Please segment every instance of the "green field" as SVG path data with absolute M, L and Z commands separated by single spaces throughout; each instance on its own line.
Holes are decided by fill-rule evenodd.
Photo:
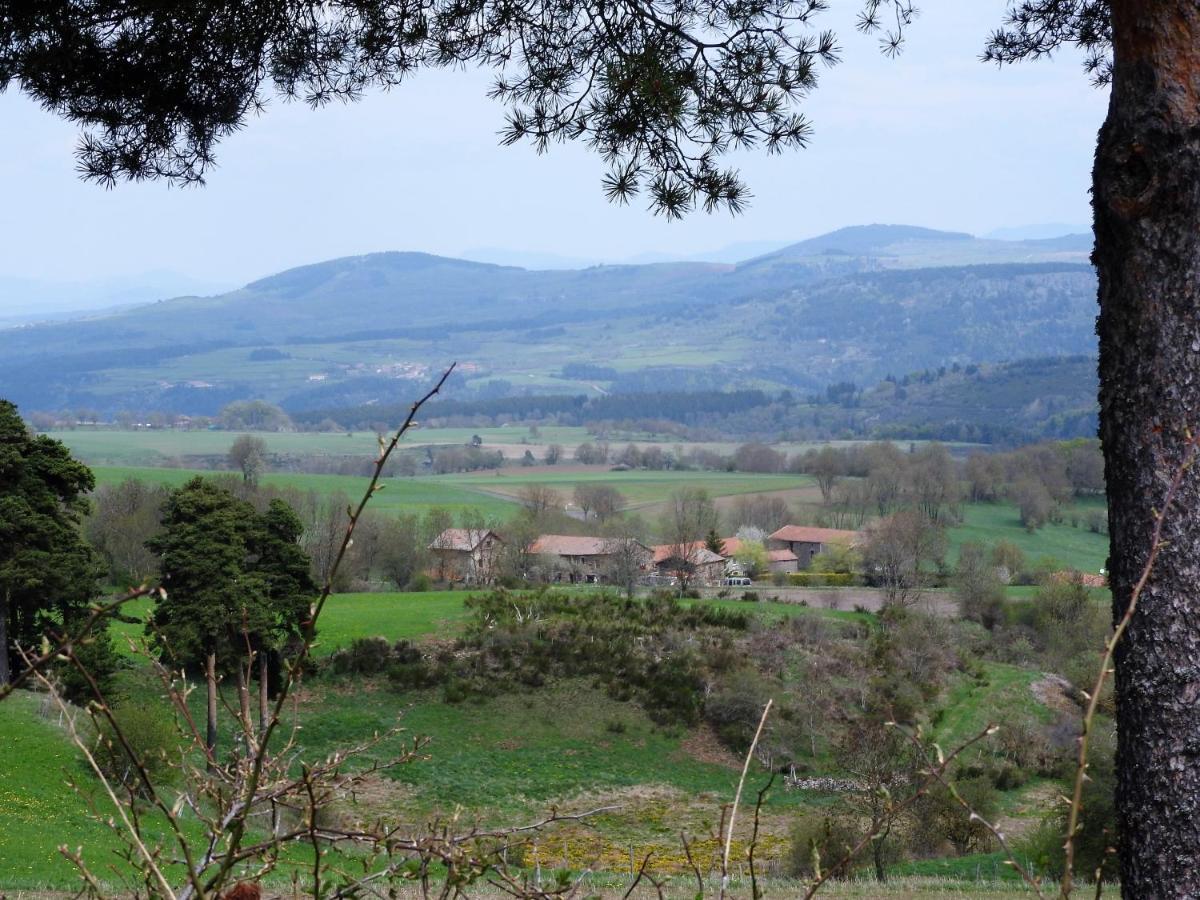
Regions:
M 1033 563 L 1042 557 L 1050 557 L 1059 562 L 1063 568 L 1073 568 L 1086 573 L 1099 573 L 1105 566 L 1109 548 L 1108 536 L 1091 532 L 1084 527 L 1050 523 L 1031 533 L 1021 525 L 1017 507 L 1004 503 L 964 504 L 964 524 L 948 531 L 952 559 L 957 558 L 957 548 L 964 542 L 977 542 L 993 544 L 1001 540 L 1008 541 L 1018 546 L 1026 556 L 1028 562 Z M 1092 508 L 1094 504 L 1078 507 L 1082 509 Z
M 193 456 L 213 457 L 225 455 L 240 432 L 199 430 L 187 431 L 164 429 L 136 431 L 79 428 L 55 432 L 51 436 L 67 445 L 77 457 L 90 465 L 117 465 L 154 466 Z M 525 442 L 536 445 L 555 443 L 573 446 L 590 438 L 582 427 L 543 426 L 539 430 L 541 436 L 533 438 L 525 425 L 481 429 L 459 428 L 429 429 L 418 428 L 405 440 L 404 445 L 465 445 L 478 433 L 488 445 L 517 446 Z M 288 432 L 259 433 L 271 454 L 286 455 L 343 456 L 356 455 L 371 460 L 378 452 L 377 436 L 368 430 L 348 433 Z
M 631 846 L 639 857 L 650 850 L 668 866 L 680 860 L 679 830 L 701 837 L 713 827 L 737 780 L 738 761 L 726 751 L 714 755 L 689 729 L 656 726 L 638 704 L 614 700 L 592 682 L 569 678 L 541 687 L 458 704 L 443 703 L 440 689 L 396 692 L 385 679 L 328 675 L 308 680 L 299 695 L 300 755 L 315 759 L 342 745 L 399 727 L 404 730 L 355 761 L 361 764 L 388 759 L 418 734 L 429 739 L 422 758 L 377 778 L 370 789 L 371 810 L 400 824 L 421 827 L 431 816 L 456 814 L 461 822 L 510 823 L 532 820 L 554 805 L 566 812 L 615 805 L 586 826 L 565 826 L 544 839 L 544 865 L 580 869 L 598 860 L 607 872 L 622 872 Z M 7 817 L 0 836 L 0 887 L 19 890 L 68 887 L 74 879 L 70 865 L 55 852 L 59 843 L 87 846 L 90 860 L 100 859 L 114 844 L 65 782 L 69 773 L 91 783 L 54 717 L 40 718 L 38 696 L 21 692 L 0 706 L 0 799 Z M 465 620 L 467 592 L 349 594 L 331 596 L 320 623 L 319 656 L 324 656 L 358 637 L 379 635 L 391 640 L 451 637 Z M 1010 666 L 985 663 L 979 680 L 967 674 L 949 685 L 936 735 L 947 747 L 980 729 L 997 712 L 1015 706 L 1039 708 L 1027 692 L 1035 673 Z M 906 864 L 896 870 L 917 878 L 895 896 L 1006 896 L 990 855 Z M 773 858 L 785 850 L 788 823 L 803 807 L 830 803 L 829 796 L 776 790 L 764 810 L 764 853 Z M 871 621 L 862 615 L 790 604 L 701 601 L 762 616 L 818 616 L 837 621 Z M 159 689 L 139 662 L 132 661 L 119 680 L 125 703 L 160 703 Z M 834 896 L 880 896 L 865 885 L 836 888 Z M 138 624 L 119 625 L 124 634 L 139 635 Z M 126 611 L 144 615 L 150 604 L 144 601 Z M 784 882 L 771 895 L 790 896 Z
M 576 484 L 605 484 L 619 491 L 629 506 L 635 507 L 663 502 L 682 487 L 701 486 L 714 497 L 793 490 L 814 486 L 813 478 L 801 475 L 773 475 L 698 471 L 641 471 L 612 472 L 605 469 L 590 469 L 585 471 L 540 467 L 532 472 L 518 468 L 509 468 L 487 473 L 469 473 L 437 477 L 461 486 L 491 493 L 518 494 L 522 487 L 533 484 L 555 488 L 567 501 Z
M 685 486 L 702 486 L 715 497 L 810 488 L 813 480 L 805 476 L 736 473 L 582 470 L 556 470 L 543 467 L 531 472 L 516 467 L 491 472 L 392 478 L 383 480 L 384 488 L 371 500 L 371 508 L 388 513 L 423 513 L 436 506 L 456 512 L 474 509 L 488 517 L 507 519 L 519 509 L 517 496 L 523 487 L 534 483 L 558 489 L 564 502 L 569 502 L 576 483 L 604 483 L 618 490 L 631 508 L 644 507 L 665 501 L 671 493 Z M 369 482 L 366 477 L 275 472 L 263 476 L 262 483 L 325 495 L 341 492 L 353 499 L 359 498 Z M 124 466 L 99 466 L 94 468 L 98 484 L 114 484 L 131 477 L 151 483 L 179 486 L 195 475 L 214 475 L 220 472 L 185 469 Z
M 423 478 L 392 478 L 383 480 L 384 488 L 372 498 L 370 508 L 385 513 L 423 513 L 435 507 L 448 509 L 456 513 L 473 509 L 489 517 L 508 518 L 518 509 L 517 505 L 510 499 L 460 487 L 450 480 L 450 475 Z M 368 484 L 367 477 L 336 475 L 321 475 L 290 473 L 270 473 L 262 477 L 262 483 L 326 496 L 340 492 L 355 502 L 361 497 Z M 149 467 L 95 467 L 97 484 L 114 484 L 131 477 L 155 484 L 178 486 L 197 475 L 213 476 L 221 472 Z
M 0 804 L 5 822 L 0 830 L 0 887 L 11 890 L 61 884 L 70 867 L 56 849 L 63 844 L 73 847 L 86 843 L 92 856 L 100 854 L 102 847 L 111 846 L 104 829 L 89 817 L 85 802 L 66 784 L 69 777 L 88 780 L 79 755 L 56 724 L 57 714 L 45 720 L 39 715 L 41 697 L 20 691 L 0 705 Z
M 186 431 L 169 429 L 131 430 L 81 427 L 51 432 L 51 436 L 67 445 L 78 458 L 92 466 L 143 466 L 186 465 L 190 457 L 210 459 L 224 456 L 240 432 L 213 430 Z M 498 448 L 510 459 L 519 459 L 527 448 L 540 460 L 549 444 L 563 445 L 568 462 L 579 443 L 599 440 L 582 427 L 549 425 L 539 425 L 535 435 L 525 424 L 480 428 L 416 428 L 400 446 L 462 446 L 478 434 L 485 446 Z M 279 456 L 357 456 L 372 459 L 378 450 L 377 435 L 368 431 L 349 432 L 258 432 L 267 445 L 268 453 Z M 631 441 L 642 447 L 657 446 L 664 450 L 701 450 L 732 455 L 741 444 L 736 441 L 703 441 L 682 443 L 668 435 L 638 431 L 609 433 L 608 442 L 615 452 Z M 829 442 L 782 442 L 771 445 L 780 452 L 789 455 L 822 446 L 843 447 L 862 445 L 865 441 L 833 441 Z M 948 443 L 944 445 L 957 455 L 977 445 Z M 905 450 L 927 442 L 898 441 L 896 445 Z

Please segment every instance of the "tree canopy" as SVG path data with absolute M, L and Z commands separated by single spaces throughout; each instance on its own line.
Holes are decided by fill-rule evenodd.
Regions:
M 9 681 L 11 651 L 15 645 L 33 646 L 48 628 L 62 625 L 95 598 L 100 567 L 97 558 L 80 534 L 80 519 L 86 508 L 85 494 L 95 486 L 91 471 L 73 458 L 62 442 L 30 433 L 14 405 L 0 399 L 0 685 Z
M 611 198 L 623 201 L 645 190 L 655 211 L 678 216 L 695 207 L 741 209 L 748 192 L 735 170 L 719 167 L 719 157 L 733 148 L 760 147 L 772 152 L 806 145 L 812 125 L 794 106 L 817 82 L 819 67 L 838 61 L 836 35 L 818 27 L 825 0 L 686 0 L 679 2 L 576 0 L 551 5 L 535 0 L 258 0 L 241 3 L 126 0 L 39 1 L 6 5 L 0 13 L 0 90 L 13 82 L 44 107 L 85 127 L 77 158 L 82 176 L 110 185 L 119 179 L 163 178 L 176 183 L 200 182 L 214 162 L 217 143 L 240 127 L 274 95 L 318 106 L 334 99 L 354 99 L 368 89 L 393 87 L 419 68 L 482 65 L 496 71 L 491 95 L 509 107 L 503 143 L 531 141 L 540 152 L 555 142 L 584 140 L 609 166 L 602 185 Z M 894 50 L 914 12 L 907 0 L 864 0 L 859 29 L 884 32 L 884 47 Z

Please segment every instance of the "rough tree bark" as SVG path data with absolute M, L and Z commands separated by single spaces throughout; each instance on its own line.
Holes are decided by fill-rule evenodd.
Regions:
M 269 652 L 264 648 L 260 648 L 258 652 L 258 674 L 259 688 L 258 693 L 259 715 L 259 725 L 260 733 L 265 733 L 270 714 L 269 705 L 270 692 L 269 687 Z
M 1200 4 L 1195 0 L 1112 0 L 1114 71 L 1109 111 L 1100 135 L 1092 178 L 1100 309 L 1100 429 L 1104 447 L 1111 528 L 1110 576 L 1116 617 L 1123 613 L 1149 552 L 1154 516 L 1169 477 L 1183 454 L 1187 428 L 1200 429 Z M 1125 897 L 1200 897 L 1200 627 L 1200 471 L 1189 472 L 1163 535 L 1167 541 L 1116 658 L 1118 707 L 1118 814 L 1122 838 L 1121 879 Z
M 242 728 L 249 733 L 253 727 L 249 689 L 249 660 L 244 664 L 239 660 L 236 666 L 236 686 L 239 704 L 239 714 L 242 721 Z
M 0 609 L 0 685 L 8 684 L 11 678 L 11 674 L 9 658 L 8 637 L 7 625 L 8 621 L 8 611 L 10 603 L 9 593 L 6 589 Z
M 206 747 L 209 752 L 210 760 L 209 767 L 212 768 L 212 762 L 217 740 L 217 720 L 218 704 L 216 658 L 216 653 L 211 651 L 206 654 L 205 662 L 206 672 L 207 710 Z

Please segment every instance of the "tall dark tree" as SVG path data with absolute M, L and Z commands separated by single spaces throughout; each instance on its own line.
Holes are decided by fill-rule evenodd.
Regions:
M 304 526 L 293 509 L 285 501 L 273 499 L 263 514 L 257 517 L 250 544 L 252 554 L 251 573 L 261 578 L 263 603 L 259 628 L 251 635 L 258 666 L 260 728 L 267 722 L 270 675 L 270 661 L 277 658 L 289 640 L 300 636 L 301 625 L 310 615 L 310 606 L 317 592 L 317 587 L 311 575 L 311 561 L 299 543 Z
M 1200 424 L 1200 381 L 1195 376 L 1200 327 L 1200 5 L 1192 0 L 1062 0 L 1018 3 L 1007 27 L 994 36 L 988 53 L 1000 62 L 1039 57 L 1071 42 L 1086 47 L 1096 80 L 1111 84 L 1110 102 L 1094 160 L 1092 195 L 1096 244 L 1092 256 L 1099 278 L 1100 434 L 1104 451 L 1110 526 L 1110 574 L 1116 618 L 1122 617 L 1150 553 L 1155 516 L 1163 502 L 1166 483 Z M 1164 545 L 1115 660 L 1118 707 L 1118 810 L 1122 889 L 1131 897 L 1200 897 L 1200 818 L 1195 814 L 1200 791 L 1200 628 L 1194 610 L 1200 548 L 1200 472 L 1193 468 L 1185 477 L 1174 510 L 1167 510 Z
M 80 534 L 80 519 L 86 508 L 85 494 L 95 486 L 91 470 L 72 458 L 63 443 L 30 433 L 13 403 L 0 400 L 0 684 L 8 683 L 13 673 L 15 645 L 36 646 L 47 630 L 62 628 L 96 597 L 101 565 Z
M 251 577 L 246 564 L 256 525 L 254 507 L 211 482 L 197 476 L 171 494 L 164 511 L 162 532 L 147 543 L 159 556 L 165 596 L 158 601 L 148 628 L 166 658 L 181 666 L 203 666 L 207 695 L 207 720 L 206 743 L 210 751 L 216 747 L 219 663 L 222 657 L 237 656 L 237 639 L 248 631 L 266 627 L 263 610 L 265 586 L 261 577 Z
M 814 30 L 822 0 L 675 0 L 665 3 L 525 0 L 355 0 L 227 3 L 111 0 L 37 0 L 0 5 L 0 89 L 15 80 L 35 100 L 90 129 L 78 153 L 83 175 L 96 179 L 163 177 L 184 182 L 202 178 L 219 140 L 239 127 L 271 90 L 317 103 L 398 82 L 418 66 L 481 63 L 499 70 L 494 94 L 511 106 L 505 141 L 586 140 L 610 163 L 604 189 L 619 201 L 645 189 L 655 210 L 678 216 L 695 206 L 741 208 L 746 191 L 736 173 L 716 167 L 725 150 L 758 145 L 772 151 L 806 144 L 810 127 L 793 103 L 814 86 L 819 64 L 836 60 L 835 36 Z M 1146 561 L 1166 471 L 1177 465 L 1200 418 L 1200 382 L 1194 372 L 1200 337 L 1200 8 L 1195 0 L 1011 0 L 1008 23 L 988 41 L 985 57 L 1001 64 L 1046 56 L 1066 45 L 1082 47 L 1092 78 L 1112 89 L 1092 172 L 1100 312 L 1100 424 L 1108 489 L 1114 610 L 1121 615 Z M 1130 897 L 1200 896 L 1200 818 L 1194 814 L 1200 790 L 1200 703 L 1200 625 L 1192 608 L 1200 546 L 1200 518 L 1178 512 L 1167 520 L 1165 546 L 1117 658 L 1121 886 Z M 886 52 L 898 51 L 913 14 L 909 0 L 862 0 L 861 30 L 882 32 Z M 1200 469 L 1185 476 L 1177 508 L 1193 511 L 1200 500 Z

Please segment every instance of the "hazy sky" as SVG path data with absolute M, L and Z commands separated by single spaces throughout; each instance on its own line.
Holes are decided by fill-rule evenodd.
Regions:
M 279 101 L 218 149 L 218 165 L 203 188 L 174 189 L 158 184 L 122 185 L 111 191 L 78 181 L 74 173 L 74 128 L 44 113 L 14 89 L 0 96 L 0 276 L 83 281 L 166 269 L 208 282 L 238 283 L 297 264 L 379 250 L 418 250 L 451 255 L 486 246 L 615 261 L 648 252 L 693 253 L 745 241 L 800 239 L 846 225 L 876 222 L 915 224 L 975 232 L 1029 223 L 1090 221 L 1087 192 L 1094 136 L 1104 114 L 1107 93 L 1091 89 L 1074 52 L 1049 62 L 1002 70 L 977 62 L 986 32 L 1000 20 L 1005 0 L 925 0 L 902 58 L 882 59 L 875 41 L 847 28 L 856 0 L 839 0 L 822 23 L 839 27 L 845 62 L 823 74 L 822 85 L 802 106 L 816 127 L 811 148 L 774 157 L 751 153 L 737 158 L 755 196 L 744 216 L 696 214 L 680 224 L 654 218 L 640 201 L 623 208 L 607 204 L 600 190 L 603 163 L 580 146 L 559 146 L 541 158 L 528 146 L 498 147 L 503 109 L 484 95 L 489 79 L 484 72 L 422 74 L 394 92 L 315 112 Z

